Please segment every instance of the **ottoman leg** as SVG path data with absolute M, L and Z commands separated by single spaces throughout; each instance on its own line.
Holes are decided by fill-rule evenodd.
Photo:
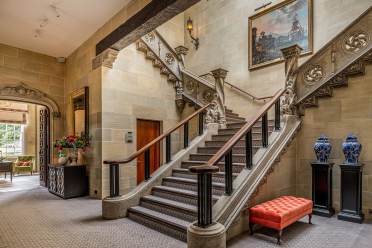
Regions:
M 308 215 L 309 219 L 309 224 L 312 224 L 312 220 L 311 222 L 312 218 L 312 214 L 310 214 Z
M 281 242 L 282 230 L 280 230 L 278 231 L 277 244 L 280 245 L 281 245 Z
M 253 235 L 254 233 L 253 229 L 254 223 L 249 223 L 250 234 Z

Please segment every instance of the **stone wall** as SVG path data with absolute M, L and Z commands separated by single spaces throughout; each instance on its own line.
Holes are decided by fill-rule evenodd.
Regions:
M 51 141 L 62 136 L 64 132 L 63 123 L 65 114 L 64 107 L 65 75 L 65 64 L 58 63 L 54 57 L 49 56 L 18 48 L 9 46 L 4 44 L 0 44 L 0 87 L 11 86 L 15 86 L 22 82 L 29 86 L 45 93 L 58 104 L 62 115 L 60 118 L 53 118 L 53 131 Z
M 92 68 L 92 61 L 95 57 L 95 47 L 98 42 L 150 2 L 150 0 L 133 0 L 109 20 L 100 28 L 86 41 L 70 55 L 68 56 L 66 66 L 66 87 L 65 94 L 67 115 L 67 119 L 65 123 L 66 134 L 72 133 L 72 121 L 71 104 L 69 100 L 71 93 L 88 85 L 90 93 L 90 97 L 89 124 L 90 128 L 91 144 L 90 148 L 85 155 L 88 166 L 90 196 L 98 198 L 103 198 L 102 189 L 102 126 L 102 74 L 105 69 L 100 67 L 94 70 Z
M 122 159 L 126 158 L 137 150 L 136 134 L 137 120 L 140 119 L 160 121 L 162 132 L 174 127 L 181 119 L 175 104 L 175 91 L 173 83 L 169 83 L 166 76 L 160 75 L 160 70 L 152 65 L 152 61 L 145 58 L 145 54 L 136 50 L 136 44 L 133 44 L 120 51 L 112 69 L 104 68 L 102 76 L 102 160 Z M 181 14 L 159 27 L 158 31 L 165 37 L 170 38 L 170 44 L 173 46 L 183 45 L 183 32 L 178 31 L 183 29 L 183 14 Z M 130 163 L 120 166 L 120 193 L 123 194 L 127 193 L 137 185 L 137 166 L 136 159 Z M 109 195 L 109 165 L 103 165 L 102 183 L 103 191 L 103 196 Z M 179 151 L 179 146 L 180 134 L 177 130 L 172 136 L 172 153 Z M 129 143 L 125 142 L 125 137 L 128 132 L 133 132 L 133 142 Z M 165 150 L 165 141 L 161 148 L 162 157 L 164 158 Z
M 195 50 L 190 42 L 189 34 L 185 32 L 185 45 L 190 49 L 189 53 L 186 57 L 187 68 L 198 74 L 203 74 L 220 67 L 228 70 L 227 81 L 259 97 L 264 96 L 271 95 L 284 86 L 284 64 L 282 63 L 251 71 L 248 70 L 248 17 L 256 13 L 254 9 L 269 1 L 263 0 L 256 1 L 236 0 L 232 1 L 220 0 L 207 1 L 203 0 L 185 12 L 185 23 L 189 16 L 193 19 L 195 28 L 194 34 L 200 38 L 200 46 L 198 50 Z M 349 0 L 340 1 L 336 0 L 314 0 L 314 51 L 318 51 L 325 43 L 331 39 L 372 4 L 370 0 L 361 0 L 357 1 Z M 249 116 L 263 104 L 254 103 L 244 96 L 226 87 L 226 105 L 243 116 Z M 275 0 L 268 8 L 282 0 Z M 303 57 L 301 61 L 305 60 L 309 57 Z
M 316 140 L 322 133 L 329 137 L 333 147 L 330 157 L 331 161 L 335 163 L 333 174 L 333 204 L 337 211 L 340 206 L 339 200 L 340 196 L 340 170 L 338 165 L 344 161 L 344 156 L 342 150 L 342 144 L 348 134 L 352 133 L 356 135 L 363 146 L 363 148 L 360 159 L 365 165 L 363 177 L 363 210 L 367 218 L 372 218 L 372 153 L 370 152 L 372 147 L 372 137 L 371 133 L 372 123 L 372 65 L 366 66 L 366 75 L 350 78 L 348 87 L 336 89 L 332 98 L 319 99 L 319 107 L 315 108 L 307 109 L 303 118 L 303 126 L 297 137 L 298 141 L 297 182 L 297 194 L 301 196 L 311 198 L 311 169 L 310 162 L 316 158 L 313 149 L 313 145 Z

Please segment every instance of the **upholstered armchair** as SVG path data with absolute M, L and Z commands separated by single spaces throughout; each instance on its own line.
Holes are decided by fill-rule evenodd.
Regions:
M 25 172 L 29 171 L 31 174 L 31 175 L 33 174 L 34 156 L 18 156 L 18 157 L 14 164 L 14 171 L 19 174 L 19 172 Z

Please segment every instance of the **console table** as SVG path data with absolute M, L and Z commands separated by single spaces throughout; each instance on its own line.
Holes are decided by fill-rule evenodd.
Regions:
M 49 178 L 48 191 L 56 195 L 65 199 L 87 195 L 88 191 L 88 180 L 86 174 L 86 165 L 73 165 L 69 166 L 69 165 L 64 166 L 58 165 L 48 165 L 49 174 Z
M 5 179 L 6 177 L 6 173 L 9 172 L 10 172 L 11 183 L 12 181 L 13 173 L 12 166 L 13 162 L 9 161 L 2 160 L 4 161 L 0 161 L 0 172 L 5 172 Z

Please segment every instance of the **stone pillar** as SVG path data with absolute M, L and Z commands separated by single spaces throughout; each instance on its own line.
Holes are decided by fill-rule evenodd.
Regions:
M 225 102 L 224 85 L 226 76 L 228 71 L 221 68 L 211 71 L 212 74 L 215 79 L 215 85 L 217 97 L 216 101 L 220 114 L 219 123 L 221 127 L 225 127 L 226 126 L 225 109 Z
M 187 234 L 187 247 L 190 248 L 226 248 L 226 232 L 225 228 L 222 224 L 218 223 L 214 223 L 208 227 L 204 228 L 197 226 L 197 223 L 194 223 L 189 226 Z
M 285 87 L 286 91 L 281 99 L 281 113 L 289 115 L 297 115 L 296 101 L 297 103 L 296 87 L 297 73 L 298 63 L 298 59 L 302 50 L 302 48 L 296 44 L 285 48 L 281 49 L 285 63 Z
M 183 65 L 185 61 L 185 57 L 187 54 L 189 49 L 187 47 L 183 46 L 179 46 L 175 48 L 176 53 L 179 58 L 182 61 Z

